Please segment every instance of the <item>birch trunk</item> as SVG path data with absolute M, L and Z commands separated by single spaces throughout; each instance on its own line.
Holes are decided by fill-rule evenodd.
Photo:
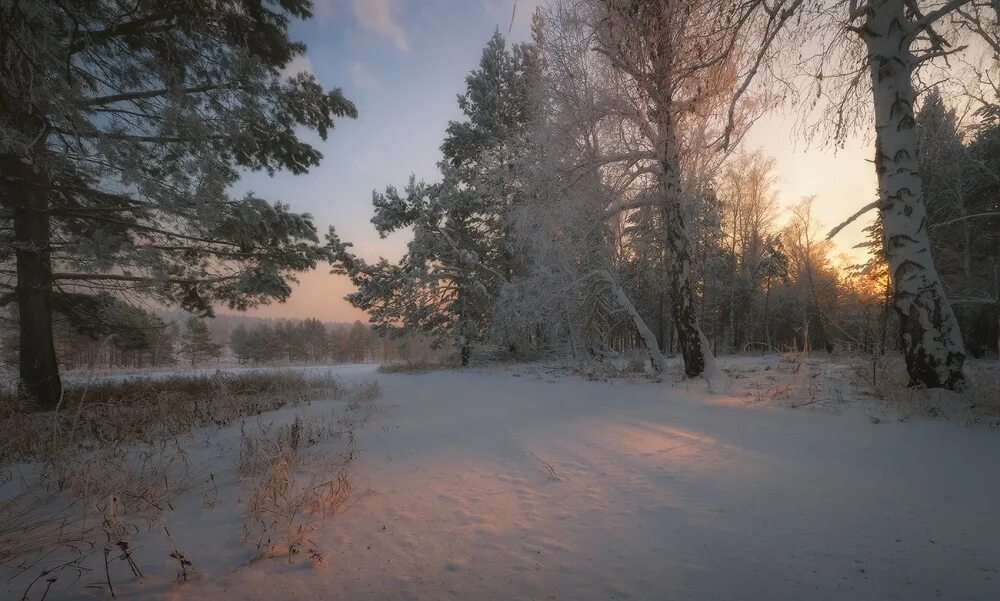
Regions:
M 912 80 L 916 60 L 910 49 L 912 27 L 905 15 L 905 0 L 870 0 L 865 27 L 860 31 L 869 53 L 875 115 L 876 139 L 875 162 L 879 185 L 879 208 L 884 226 L 884 242 L 890 275 L 894 288 L 894 307 L 901 320 L 901 340 L 911 383 L 959 390 L 964 384 L 963 366 L 965 353 L 959 326 L 934 266 L 926 224 L 926 210 L 918 164 L 918 146 L 914 112 L 915 93 Z
M 681 202 L 680 162 L 677 153 L 676 135 L 669 111 L 662 110 L 663 119 L 659 124 L 659 150 L 661 170 L 660 179 L 662 199 L 661 207 L 667 250 L 667 273 L 671 294 L 671 306 L 678 342 L 684 362 L 685 375 L 691 378 L 698 377 L 705 371 L 706 363 L 711 361 L 711 351 L 700 329 L 697 318 L 692 273 L 691 245 L 685 225 Z
M 656 337 L 646 324 L 624 291 L 609 271 L 602 271 L 599 275 L 608 282 L 612 289 L 613 296 L 620 307 L 628 313 L 650 357 L 654 369 L 662 374 L 667 368 L 666 359 L 659 349 Z

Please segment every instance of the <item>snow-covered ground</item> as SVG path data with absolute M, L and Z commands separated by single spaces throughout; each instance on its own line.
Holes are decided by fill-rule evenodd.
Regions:
M 995 477 L 1000 443 L 998 432 L 939 420 L 872 420 L 870 405 L 845 401 L 832 412 L 828 402 L 812 402 L 798 410 L 766 401 L 768 393 L 793 398 L 815 394 L 810 373 L 777 379 L 773 389 L 752 384 L 780 371 L 779 358 L 730 360 L 740 377 L 708 393 L 704 382 L 592 381 L 534 366 L 411 374 L 377 374 L 372 367 L 345 370 L 347 377 L 376 379 L 382 387 L 381 408 L 356 435 L 360 456 L 351 468 L 356 502 L 309 536 L 325 560 L 274 558 L 244 565 L 252 554 L 235 534 L 241 519 L 225 501 L 187 516 L 166 516 L 173 537 L 200 576 L 184 584 L 172 584 L 176 566 L 160 542 L 135 541 L 134 554 L 146 577 L 143 584 L 122 582 L 118 597 L 146 599 L 377 599 L 381 600 L 494 599 L 738 599 L 921 600 L 1000 599 L 1000 479 Z M 318 404 L 281 410 L 279 417 L 328 415 L 331 408 Z M 833 388 L 848 386 L 835 369 L 823 376 Z M 4 581 L 0 597 L 13 599 L 24 590 Z M 105 598 L 106 590 L 80 587 L 79 596 Z M 116 579 L 129 581 L 127 570 L 118 565 Z M 88 574 L 86 581 L 100 583 L 104 574 Z
M 65 384 L 80 384 L 96 381 L 118 381 L 132 379 L 160 380 L 179 375 L 210 376 L 218 372 L 237 374 L 251 372 L 276 372 L 293 371 L 307 375 L 324 376 L 328 375 L 343 376 L 363 375 L 371 373 L 377 368 L 375 364 L 306 365 L 261 365 L 221 364 L 191 368 L 180 367 L 139 370 L 80 370 L 71 372 L 62 377 Z

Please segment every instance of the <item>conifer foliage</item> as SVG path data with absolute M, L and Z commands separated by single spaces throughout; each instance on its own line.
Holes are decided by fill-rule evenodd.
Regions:
M 463 365 L 468 363 L 472 343 L 481 338 L 489 323 L 490 308 L 499 290 L 518 270 L 519 260 L 512 237 L 510 213 L 524 190 L 518 160 L 532 113 L 531 83 L 536 77 L 538 65 L 534 45 L 526 44 L 508 48 L 503 36 L 497 31 L 484 49 L 479 67 L 466 78 L 466 92 L 457 99 L 466 119 L 449 124 L 442 148 L 441 181 L 429 184 L 412 179 L 401 192 L 394 187 L 372 194 L 375 213 L 372 222 L 381 236 L 409 227 L 414 233 L 404 257 L 396 264 L 383 260 L 371 265 L 354 256 L 332 228 L 327 238 L 337 259 L 336 271 L 348 274 L 359 289 L 347 297 L 354 305 L 369 312 L 373 324 L 382 331 L 428 334 L 438 344 L 453 342 L 459 350 Z
M 337 89 L 327 90 L 309 73 L 286 75 L 283 71 L 306 47 L 289 38 L 289 21 L 311 17 L 309 0 L 221 0 L 216 2 L 103 0 L 68 0 L 59 2 L 27 1 L 0 3 L 0 217 L 4 247 L 15 251 L 3 257 L 2 300 L 19 308 L 21 386 L 43 406 L 56 403 L 61 390 L 52 336 L 52 313 L 74 314 L 86 296 L 99 292 L 121 294 L 133 291 L 199 314 L 210 314 L 214 303 L 240 309 L 289 296 L 292 273 L 310 268 L 326 256 L 310 217 L 252 195 L 233 197 L 228 192 L 241 169 L 303 173 L 320 161 L 320 152 L 298 138 L 297 131 L 308 128 L 325 138 L 337 118 L 356 116 L 356 108 Z
M 207 324 L 204 320 L 192 316 L 187 319 L 184 332 L 181 337 L 181 353 L 189 361 L 192 367 L 209 358 L 217 359 L 221 357 L 223 346 L 213 340 Z

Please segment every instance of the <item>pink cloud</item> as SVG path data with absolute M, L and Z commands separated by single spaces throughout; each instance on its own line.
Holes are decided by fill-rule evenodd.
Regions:
M 378 33 L 391 41 L 400 51 L 409 52 L 410 46 L 404 28 L 397 22 L 394 14 L 399 7 L 400 0 L 352 0 L 355 17 L 360 25 L 366 29 Z

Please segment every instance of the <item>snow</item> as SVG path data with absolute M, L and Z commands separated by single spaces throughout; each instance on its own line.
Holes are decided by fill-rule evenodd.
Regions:
M 1000 599 L 1000 481 L 993 477 L 1000 441 L 995 431 L 932 420 L 869 420 L 870 404 L 844 400 L 832 411 L 828 403 L 793 409 L 754 399 L 749 384 L 782 373 L 779 358 L 719 359 L 720 365 L 739 377 L 708 392 L 704 381 L 592 381 L 539 366 L 501 367 L 416 374 L 378 374 L 371 367 L 350 369 L 346 377 L 376 379 L 382 387 L 381 408 L 358 432 L 359 457 L 351 469 L 356 500 L 310 536 L 325 558 L 321 564 L 282 557 L 247 563 L 254 550 L 239 542 L 241 515 L 231 500 L 233 474 L 221 474 L 221 503 L 191 511 L 164 512 L 172 535 L 200 577 L 184 584 L 172 584 L 175 570 L 161 537 L 138 536 L 134 553 L 146 576 L 142 584 L 130 583 L 121 569 L 120 599 L 570 599 L 907 599 Z M 266 422 L 327 416 L 337 407 L 317 402 L 261 416 Z M 225 444 L 216 439 L 194 458 L 219 471 L 224 469 Z M 0 597 L 13 598 L 23 592 L 1 572 Z M 795 396 L 805 390 L 793 387 L 811 375 L 784 376 Z M 105 591 L 78 589 L 79 598 L 106 597 Z M 219 439 L 235 436 L 231 428 L 212 435 Z M 203 435 L 194 435 L 189 444 L 207 444 Z
M 344 376 L 359 376 L 373 373 L 376 364 L 355 363 L 357 364 L 323 365 L 267 365 L 261 366 L 253 365 L 221 364 L 209 367 L 185 368 L 170 367 L 134 370 L 85 370 L 71 371 L 62 378 L 65 384 L 82 384 L 90 382 L 119 381 L 135 379 L 162 380 L 177 376 L 211 376 L 219 372 L 235 374 L 258 372 L 279 372 L 294 371 L 309 377 Z M 16 386 L 16 379 L 11 375 L 9 386 Z

